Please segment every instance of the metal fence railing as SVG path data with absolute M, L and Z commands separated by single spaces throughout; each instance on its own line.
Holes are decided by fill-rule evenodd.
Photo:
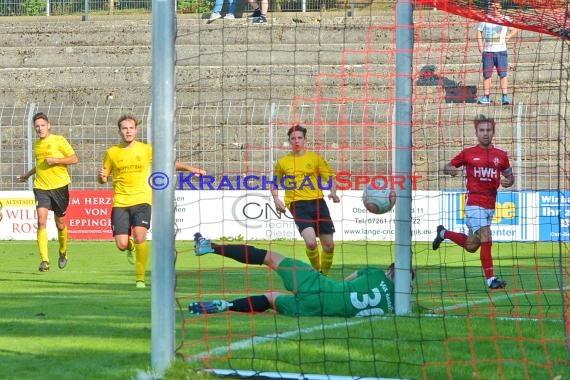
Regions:
M 269 174 L 276 158 L 288 151 L 286 131 L 294 123 L 301 123 L 309 128 L 307 139 L 311 147 L 325 156 L 337 171 L 345 171 L 355 174 L 381 174 L 390 172 L 393 158 L 390 104 L 381 103 L 305 101 L 277 103 L 259 100 L 178 105 L 176 112 L 176 137 L 175 146 L 177 159 L 205 169 L 213 176 L 248 174 Z M 96 181 L 96 174 L 107 148 L 119 142 L 116 123 L 121 114 L 130 113 L 139 118 L 139 138 L 148 142 L 151 129 L 150 104 L 138 106 L 92 105 L 66 105 L 48 106 L 29 104 L 24 107 L 0 106 L 0 191 L 29 189 L 30 185 L 18 183 L 14 180 L 33 166 L 32 145 L 36 136 L 30 121 L 32 113 L 43 111 L 50 117 L 53 133 L 63 135 L 70 141 L 81 161 L 70 167 L 74 189 L 102 188 Z M 557 104 L 521 105 L 516 106 L 515 119 L 509 109 L 498 107 L 492 115 L 499 124 L 494 142 L 508 151 L 517 179 L 517 190 L 556 189 L 560 187 L 559 174 L 568 172 L 568 137 L 563 126 L 566 120 Z M 440 167 L 464 147 L 475 144 L 471 120 L 474 115 L 466 113 L 462 105 L 449 104 L 441 106 L 440 112 L 423 112 L 419 107 L 414 116 L 413 171 L 422 177 L 418 190 L 463 189 L 462 179 L 441 175 Z M 433 128 L 434 123 L 446 128 Z M 157 151 L 164 148 L 155 146 Z
M 85 19 L 90 14 L 120 14 L 124 12 L 131 12 L 147 13 L 152 11 L 152 0 L 0 0 L 0 16 L 17 16 L 64 15 L 83 14 Z M 269 2 L 269 10 L 273 12 L 296 12 L 330 10 L 351 10 L 372 4 L 371 0 L 278 0 Z M 176 0 L 178 13 L 205 13 L 210 12 L 215 0 Z M 238 0 L 238 8 L 249 9 L 246 0 Z M 384 3 L 388 6 L 393 6 L 394 1 L 383 0 L 378 3 Z

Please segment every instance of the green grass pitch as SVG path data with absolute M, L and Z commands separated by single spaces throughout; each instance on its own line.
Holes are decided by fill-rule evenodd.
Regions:
M 196 378 L 194 370 L 205 367 L 341 375 L 416 378 L 501 378 L 508 379 L 569 378 L 563 320 L 557 245 L 528 243 L 494 244 L 495 265 L 500 275 L 509 282 L 508 290 L 489 294 L 483 285 L 478 258 L 445 244 L 438 253 L 429 250 L 428 243 L 419 243 L 414 247 L 417 278 L 414 284 L 413 314 L 405 317 L 361 318 L 292 318 L 270 314 L 252 315 L 225 313 L 204 317 L 189 316 L 185 308 L 190 300 L 239 297 L 247 292 L 261 293 L 271 287 L 282 290 L 281 282 L 262 268 L 245 266 L 211 255 L 198 258 L 191 253 L 190 242 L 177 242 L 177 299 L 181 306 L 177 313 L 177 338 L 179 360 L 165 379 Z M 111 242 L 69 242 L 69 266 L 62 271 L 57 268 L 57 242 L 50 242 L 51 269 L 47 274 L 38 272 L 39 259 L 35 242 L 4 241 L 0 246 L 3 264 L 0 273 L 0 379 L 131 379 L 150 368 L 150 288 L 141 290 L 134 287 L 134 269 Z M 363 264 L 385 265 L 393 260 L 393 246 L 360 242 L 338 242 L 332 276 L 339 279 Z M 271 248 L 303 259 L 302 245 L 275 241 Z

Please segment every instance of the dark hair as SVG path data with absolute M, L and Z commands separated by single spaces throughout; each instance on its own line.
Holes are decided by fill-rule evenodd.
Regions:
M 129 114 L 125 114 L 120 117 L 117 123 L 119 130 L 121 127 L 121 123 L 126 120 L 130 120 L 134 121 L 135 125 L 135 128 L 138 124 L 138 123 L 137 119 L 133 116 Z
M 46 114 L 42 112 L 37 112 L 33 117 L 33 122 L 38 121 L 36 120 L 42 119 L 49 123 L 49 120 Z
M 496 123 L 494 119 L 495 118 L 490 118 L 482 114 L 479 114 L 473 121 L 475 130 L 477 130 L 478 125 L 482 123 L 487 123 L 491 124 L 493 132 L 495 131 L 495 127 Z
M 293 132 L 299 131 L 303 133 L 303 137 L 306 137 L 307 129 L 303 127 L 299 124 L 293 126 L 288 130 L 287 135 L 290 139 L 290 137 Z
M 391 263 L 388 268 L 389 271 L 394 271 L 395 269 L 395 263 Z M 410 268 L 412 282 L 415 278 L 415 272 L 413 268 Z

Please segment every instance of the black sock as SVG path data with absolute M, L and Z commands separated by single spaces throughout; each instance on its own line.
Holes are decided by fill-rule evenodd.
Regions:
M 247 245 L 226 245 L 212 244 L 212 247 L 215 253 L 235 260 L 242 263 L 247 264 L 252 264 L 263 265 L 267 250 L 257 248 L 253 246 Z
M 230 302 L 232 305 L 228 309 L 232 311 L 248 313 L 257 312 L 263 312 L 271 308 L 271 304 L 265 295 L 256 295 L 258 296 L 253 296 L 237 299 Z

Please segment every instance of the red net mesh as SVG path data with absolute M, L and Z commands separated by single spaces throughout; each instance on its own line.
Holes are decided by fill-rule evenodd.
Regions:
M 491 0 L 415 0 L 418 4 L 432 7 L 467 18 L 480 21 L 487 21 L 495 23 L 557 36 L 570 40 L 570 15 L 569 4 L 567 0 L 523 0 L 497 1 L 502 7 L 502 16 L 499 20 L 491 14 Z

